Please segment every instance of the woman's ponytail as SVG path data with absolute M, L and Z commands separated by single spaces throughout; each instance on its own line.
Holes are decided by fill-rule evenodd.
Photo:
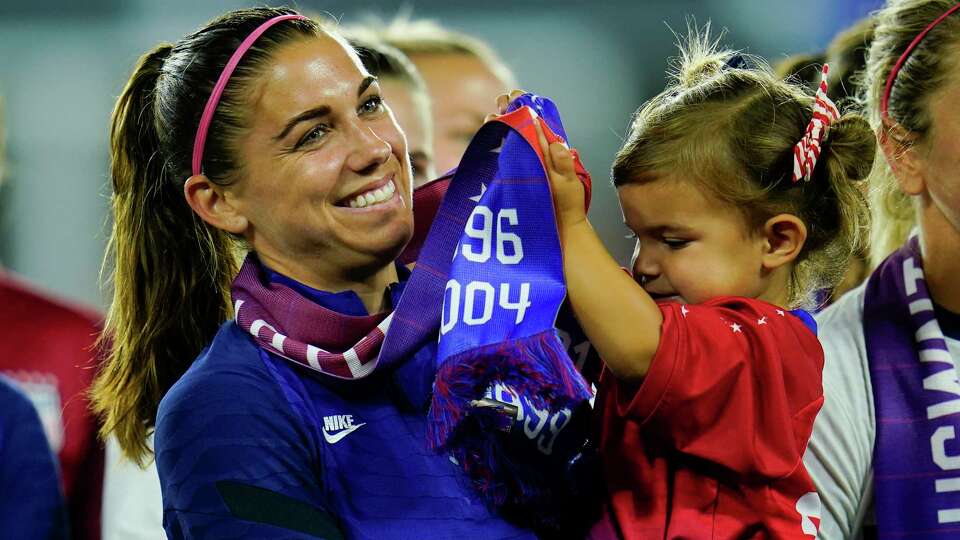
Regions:
M 111 273 L 114 294 L 103 338 L 108 357 L 92 389 L 93 406 L 103 419 L 102 434 L 114 434 L 126 454 L 139 463 L 150 451 L 147 445 L 148 430 L 152 427 L 160 399 L 181 375 L 230 313 L 229 283 L 237 270 L 236 243 L 228 234 L 204 223 L 191 211 L 182 193 L 183 179 L 173 178 L 157 129 L 157 83 L 172 45 L 163 43 L 142 57 L 114 108 L 110 138 L 112 161 L 112 206 L 114 221 L 103 268 Z

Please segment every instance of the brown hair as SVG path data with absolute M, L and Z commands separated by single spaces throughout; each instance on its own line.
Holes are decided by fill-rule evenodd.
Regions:
M 425 19 L 413 20 L 401 14 L 385 25 L 372 19 L 369 25 L 384 28 L 378 34 L 378 38 L 383 42 L 399 50 L 415 61 L 417 55 L 434 55 L 449 54 L 470 56 L 479 59 L 498 78 L 508 87 L 516 88 L 515 76 L 504 62 L 488 44 L 472 36 L 445 28 L 433 20 Z
M 427 90 L 424 81 L 414 65 L 403 52 L 381 40 L 375 30 L 362 26 L 340 27 L 340 32 L 356 51 L 361 61 L 370 74 L 382 78 L 394 79 L 405 83 L 417 92 L 426 94 Z
M 814 98 L 797 86 L 781 80 L 759 59 L 747 58 L 732 51 L 718 49 L 718 40 L 709 39 L 709 26 L 702 32 L 694 32 L 683 46 L 668 88 L 639 109 L 634 117 L 628 138 L 614 161 L 612 173 L 615 186 L 655 180 L 669 173 L 680 172 L 741 211 L 751 232 L 760 229 L 768 218 L 781 213 L 793 213 L 806 223 L 808 236 L 790 276 L 790 305 L 805 304 L 812 291 L 833 286 L 841 276 L 853 248 L 858 244 L 866 213 L 865 202 L 854 182 L 866 178 L 874 155 L 875 139 L 865 119 L 853 114 L 845 114 L 831 126 L 811 181 L 792 183 L 793 149 L 812 117 Z
M 831 83 L 828 92 L 829 97 L 838 102 L 842 99 L 855 99 L 860 92 L 863 74 L 866 64 L 866 55 L 872 41 L 876 20 L 872 17 L 867 17 L 857 22 L 837 35 L 828 45 L 826 53 L 826 61 L 830 66 Z
M 947 75 L 960 59 L 960 13 L 954 13 L 932 29 L 912 52 L 901 68 L 892 87 L 888 107 L 889 117 L 898 125 L 915 134 L 917 144 L 923 144 L 933 124 L 929 111 L 930 101 L 947 79 Z M 956 0 L 889 0 L 884 8 L 875 13 L 876 23 L 873 40 L 867 56 L 864 100 L 870 121 L 875 132 L 884 129 L 880 111 L 881 101 L 888 76 L 894 65 L 912 41 L 922 30 L 956 4 Z M 903 243 L 916 222 L 915 211 L 909 197 L 900 191 L 899 186 L 886 160 L 880 155 L 872 173 L 870 199 L 874 225 L 871 234 L 871 263 L 875 266 Z
M 824 62 L 830 65 L 830 84 L 827 95 L 836 102 L 847 99 L 855 99 L 859 93 L 866 61 L 866 54 L 872 40 L 875 23 L 874 17 L 868 17 L 858 21 L 835 36 L 823 53 L 792 55 L 774 65 L 774 71 L 780 79 L 788 79 L 792 82 L 799 83 L 811 92 L 815 92 L 820 82 L 820 68 Z
M 826 55 L 819 53 L 802 53 L 787 57 L 779 62 L 772 68 L 779 79 L 787 79 L 794 83 L 799 84 L 811 92 L 815 91 L 820 81 L 820 68 L 826 60 Z
M 267 19 L 292 12 L 286 9 L 260 8 L 230 12 L 174 44 L 163 43 L 141 57 L 114 108 L 110 133 L 113 227 L 104 264 L 105 270 L 112 266 L 113 300 L 108 313 L 103 343 L 109 355 L 91 390 L 93 407 L 103 420 L 102 436 L 115 435 L 124 453 L 140 464 L 149 453 L 146 438 L 154 423 L 159 401 L 231 314 L 230 282 L 238 270 L 239 240 L 199 219 L 187 204 L 183 194 L 184 181 L 190 176 L 193 142 L 203 107 L 222 69 L 241 41 Z M 237 159 L 232 145 L 249 120 L 243 109 L 249 89 L 280 45 L 319 35 L 322 31 L 314 21 L 292 19 L 270 28 L 247 53 L 231 78 L 214 115 L 203 158 L 205 175 L 222 186 L 234 181 L 242 165 Z

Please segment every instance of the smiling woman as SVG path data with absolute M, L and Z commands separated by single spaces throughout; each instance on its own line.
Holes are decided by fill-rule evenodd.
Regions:
M 377 80 L 366 72 L 353 50 L 332 31 L 289 10 L 261 8 L 228 13 L 174 44 L 164 44 L 143 56 L 116 106 L 111 134 L 114 225 L 108 262 L 112 262 L 115 289 L 106 332 L 110 356 L 94 390 L 95 405 L 104 419 L 104 435 L 114 435 L 127 456 L 142 463 L 149 452 L 148 437 L 155 424 L 155 451 L 164 504 L 164 527 L 169 538 L 239 537 L 250 538 L 530 538 L 534 535 L 493 515 L 477 498 L 462 471 L 445 456 L 425 452 L 426 408 L 435 368 L 436 338 L 388 362 L 376 356 L 410 272 L 394 262 L 413 234 L 411 173 L 405 137 L 382 101 Z M 242 266 L 237 254 L 248 251 Z
M 251 85 L 250 116 L 258 120 L 248 126 L 243 137 L 235 143 L 243 161 L 238 177 L 252 180 L 223 188 L 201 173 L 189 177 L 183 190 L 191 207 L 205 222 L 246 239 L 265 265 L 310 287 L 330 291 L 357 289 L 371 313 L 383 309 L 383 290 L 398 278 L 392 262 L 412 235 L 411 177 L 404 136 L 385 108 L 376 78 L 369 76 L 341 40 L 328 33 L 309 40 L 298 40 L 277 51 L 257 82 Z

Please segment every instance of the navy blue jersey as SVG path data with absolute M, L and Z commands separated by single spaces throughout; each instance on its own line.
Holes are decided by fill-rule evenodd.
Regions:
M 39 539 L 48 540 L 68 538 L 67 520 L 55 458 L 48 444 L 38 415 L 28 398 L 0 377 L 0 537 L 12 539 Z
M 169 538 L 349 539 L 489 539 L 536 538 L 533 534 L 494 515 L 477 497 L 470 482 L 449 456 L 432 454 L 426 447 L 426 403 L 407 403 L 396 386 L 394 373 L 376 373 L 363 381 L 335 382 L 261 349 L 234 322 L 228 322 L 188 371 L 165 396 L 159 407 L 155 439 L 156 457 L 164 503 L 164 526 Z M 436 343 L 432 342 L 400 367 L 402 379 L 430 384 L 435 368 Z M 308 294 L 314 300 L 342 309 L 338 302 Z M 399 296 L 403 286 L 391 288 L 391 296 Z

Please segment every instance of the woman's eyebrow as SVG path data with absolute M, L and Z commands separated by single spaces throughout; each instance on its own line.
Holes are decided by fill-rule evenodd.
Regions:
M 293 128 L 298 124 L 302 122 L 324 117 L 330 114 L 331 110 L 329 106 L 325 105 L 319 106 L 300 113 L 289 121 L 284 128 L 274 139 L 279 141 L 286 137 Z
M 273 138 L 277 141 L 281 140 L 286 137 L 293 128 L 298 124 L 305 121 L 321 118 L 330 114 L 331 108 L 327 105 L 321 105 L 300 113 L 289 121 L 278 135 Z M 373 76 L 367 76 L 359 83 L 357 94 L 359 98 L 373 83 L 377 82 L 377 78 Z

